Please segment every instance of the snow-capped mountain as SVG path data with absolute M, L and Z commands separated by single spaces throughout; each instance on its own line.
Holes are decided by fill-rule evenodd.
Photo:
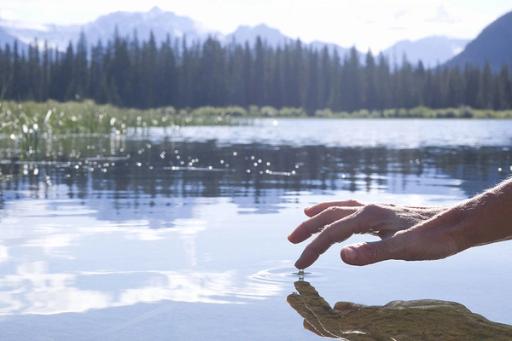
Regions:
M 273 46 L 282 45 L 293 40 L 291 38 L 285 35 L 277 29 L 268 26 L 264 24 L 261 24 L 256 26 L 240 26 L 232 33 L 228 34 L 224 39 L 229 42 L 234 41 L 241 43 L 249 42 L 252 43 L 256 41 L 258 36 L 263 38 L 266 42 L 268 44 Z
M 89 43 L 95 43 L 100 39 L 105 41 L 111 38 L 116 30 L 120 36 L 132 36 L 136 31 L 139 40 L 146 40 L 152 31 L 158 43 L 165 40 L 168 34 L 172 39 L 186 37 L 189 42 L 205 40 L 208 36 L 213 36 L 226 43 L 234 41 L 241 43 L 248 42 L 253 45 L 259 35 L 268 44 L 275 46 L 295 40 L 277 29 L 264 24 L 253 26 L 240 26 L 232 33 L 225 35 L 215 31 L 204 28 L 204 26 L 190 18 L 155 7 L 147 12 L 129 12 L 119 11 L 102 16 L 91 22 L 81 25 L 56 25 L 52 24 L 32 26 L 0 20 L 0 44 L 11 43 L 15 38 L 25 44 L 33 43 L 36 37 L 40 45 L 47 41 L 49 45 L 64 50 L 70 41 L 76 42 L 83 31 Z M 401 41 L 382 52 L 393 62 L 400 64 L 404 53 L 410 62 L 415 63 L 421 59 L 426 66 L 433 66 L 445 62 L 464 49 L 467 41 L 462 39 L 456 39 L 440 36 L 433 36 L 414 41 Z M 331 51 L 336 50 L 342 59 L 349 49 L 338 44 L 315 41 L 305 45 L 320 49 L 326 47 Z
M 156 7 L 147 12 L 125 12 L 121 11 L 108 14 L 100 17 L 92 22 L 81 25 L 57 25 L 49 24 L 38 28 L 14 26 L 6 26 L 4 23 L 4 29 L 8 34 L 17 38 L 25 43 L 32 43 L 36 37 L 40 41 L 47 41 L 51 46 L 55 46 L 60 49 L 64 49 L 70 41 L 77 41 L 81 32 L 84 32 L 89 43 L 94 43 L 101 39 L 104 41 L 109 39 L 113 36 L 116 28 L 120 36 L 130 36 L 137 32 L 137 36 L 142 40 L 146 40 L 152 31 L 157 41 L 164 41 L 169 33 L 171 38 L 181 38 L 186 36 L 190 41 L 202 39 L 209 35 L 217 35 L 216 32 L 206 30 L 198 23 L 187 17 L 177 15 L 171 12 L 164 11 Z

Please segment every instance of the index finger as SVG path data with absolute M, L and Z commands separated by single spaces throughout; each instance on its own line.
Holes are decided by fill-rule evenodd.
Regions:
M 347 200 L 343 201 L 332 201 L 324 202 L 305 208 L 304 211 L 307 216 L 311 217 L 316 215 L 328 208 L 331 207 L 343 206 L 348 207 L 356 207 L 363 206 L 363 204 L 355 200 Z
M 307 239 L 312 235 L 321 231 L 325 226 L 354 213 L 358 209 L 350 207 L 336 207 L 332 207 L 324 210 L 318 214 L 309 219 L 302 223 L 288 236 L 288 240 L 294 244 L 299 243 Z
M 301 255 L 294 265 L 299 269 L 303 269 L 308 267 L 314 263 L 324 252 L 328 250 L 330 246 L 337 242 L 343 241 L 349 238 L 354 233 L 361 231 L 361 226 L 365 226 L 367 222 L 361 219 L 360 215 L 354 214 L 347 217 L 343 218 L 328 226 L 308 245 L 306 247 Z

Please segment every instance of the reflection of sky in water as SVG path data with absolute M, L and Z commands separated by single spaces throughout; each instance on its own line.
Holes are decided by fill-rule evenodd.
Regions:
M 2 239 L 5 244 L 0 247 L 2 277 L 0 281 L 0 314 L 54 314 L 66 312 L 82 312 L 88 310 L 167 300 L 194 303 L 242 303 L 279 294 L 282 290 L 282 284 L 271 279 L 256 281 L 258 269 L 254 267 L 255 251 L 269 250 L 263 258 L 271 265 L 282 264 L 277 269 L 276 277 L 291 273 L 291 258 L 277 263 L 272 254 L 272 243 L 259 244 L 255 250 L 248 248 L 250 237 L 241 238 L 228 231 L 233 229 L 242 230 L 244 226 L 232 226 L 234 221 L 244 223 L 249 219 L 263 221 L 267 226 L 258 227 L 257 234 L 262 234 L 271 241 L 283 239 L 290 225 L 283 221 L 280 226 L 270 227 L 265 215 L 245 214 L 239 219 L 237 206 L 221 198 L 198 202 L 185 218 L 177 218 L 172 221 L 172 228 L 152 229 L 148 220 L 127 220 L 111 221 L 95 219 L 96 211 L 81 205 L 78 200 L 60 200 L 49 204 L 45 201 L 31 200 L 15 201 L 7 206 L 3 220 Z M 436 197 L 414 195 L 399 197 L 375 193 L 373 197 L 412 204 L 420 204 L 429 199 L 434 201 Z M 208 232 L 220 236 L 227 241 L 206 247 L 200 235 Z M 23 220 L 15 217 L 23 213 Z M 364 199 L 368 195 L 355 195 Z
M 244 226 L 232 226 L 235 220 L 242 224 L 250 219 L 262 221 L 265 225 L 250 233 L 267 235 L 270 240 L 257 246 L 259 250 L 269 249 L 263 258 L 270 264 L 283 264 L 275 271 L 281 276 L 292 271 L 290 258 L 283 262 L 276 262 L 272 255 L 272 244 L 280 244 L 291 224 L 284 221 L 277 226 L 268 226 L 269 221 L 259 214 L 245 215 L 237 219 L 237 207 L 223 199 L 211 199 L 201 203 L 197 203 L 192 211 L 187 212 L 188 218 L 177 218 L 172 221 L 172 228 L 154 229 L 147 220 L 100 221 L 94 218 L 96 212 L 79 204 L 78 200 L 51 202 L 32 200 L 15 201 L 6 207 L 7 216 L 2 219 L 2 239 L 5 244 L 0 249 L 3 273 L 0 283 L 0 314 L 54 314 L 66 312 L 79 312 L 95 309 L 167 300 L 172 301 L 198 303 L 242 303 L 279 294 L 282 290 L 282 283 L 276 282 L 270 277 L 265 280 L 252 280 L 259 269 L 254 267 L 254 250 L 247 249 L 248 241 L 254 237 L 238 238 L 230 229 L 244 230 Z M 200 236 L 208 231 L 227 239 L 222 243 L 204 248 L 206 238 Z M 393 197 L 395 202 L 406 202 L 410 204 L 421 204 L 429 196 L 412 196 Z M 372 196 L 386 200 L 393 196 L 376 194 Z M 364 199 L 367 195 L 355 195 Z M 241 245 L 230 245 L 231 241 Z
M 9 246 L 1 245 L 0 250 L 3 273 L 0 283 L 0 314 L 53 314 L 65 312 L 80 312 L 90 309 L 121 306 L 144 302 L 167 300 L 186 302 L 219 303 L 240 303 L 274 294 L 281 289 L 273 283 L 246 283 L 236 271 L 194 271 L 197 265 L 196 235 L 205 230 L 207 223 L 201 218 L 175 219 L 173 229 L 150 229 L 147 221 L 101 222 L 92 218 L 94 212 L 72 202 L 53 203 L 50 209 L 45 202 L 28 200 L 14 203 L 7 208 L 3 224 L 2 238 Z M 205 207 L 200 216 L 214 216 L 212 209 Z M 11 218 L 10 213 L 26 212 L 23 219 Z M 163 259 L 158 258 L 154 264 L 146 261 L 161 254 Z M 215 207 L 230 210 L 220 201 Z M 65 207 L 64 214 L 57 214 L 61 207 Z M 182 268 L 182 271 L 171 271 L 172 268 Z M 164 260 L 173 258 L 168 264 Z M 83 257 L 84 253 L 88 253 L 89 257 Z
M 490 186 L 510 174 L 512 162 L 508 132 L 512 130 L 510 121 L 484 121 L 478 131 L 476 123 L 445 121 L 420 132 L 420 122 L 411 121 L 412 131 L 399 130 L 386 138 L 386 125 L 371 124 L 363 131 L 360 121 L 343 121 L 344 130 L 329 121 L 278 121 L 282 134 L 278 136 L 273 123 L 241 128 L 185 128 L 177 135 L 165 138 L 156 130 L 145 136 L 119 141 L 96 139 L 97 149 L 109 151 L 108 156 L 121 157 L 109 160 L 84 152 L 84 157 L 49 165 L 0 162 L 1 173 L 13 175 L 12 180 L 0 184 L 0 326 L 13 335 L 5 339 L 33 339 L 37 332 L 41 339 L 68 339 L 82 333 L 85 339 L 104 339 L 105 335 L 139 339 L 134 333 L 140 328 L 154 339 L 181 338 L 192 335 L 192 339 L 241 339 L 249 333 L 256 339 L 307 339 L 311 336 L 302 330 L 300 319 L 286 305 L 285 298 L 293 289 L 293 263 L 302 248 L 288 244 L 286 234 L 303 219 L 301 208 L 320 201 L 344 198 L 412 205 L 448 205 Z M 425 263 L 387 262 L 366 268 L 355 268 L 340 264 L 338 246 L 333 247 L 311 269 L 310 280 L 328 301 L 347 301 L 366 304 L 384 304 L 390 301 L 428 298 L 459 302 L 493 320 L 512 323 L 506 304 L 512 297 L 502 286 L 511 280 L 504 270 L 512 253 L 508 244 L 502 243 L 469 251 L 444 261 Z M 192 162 L 195 170 L 179 169 L 182 161 Z M 396 149 L 404 141 L 418 148 Z M 260 173 L 261 167 L 270 167 L 277 174 Z M 90 323 L 103 326 L 100 331 L 89 330 Z M 453 126 L 459 127 L 458 134 L 446 135 Z M 362 144 L 365 134 L 371 137 L 366 147 Z M 346 243 L 369 239 L 357 236 Z M 488 133 L 489 126 L 497 132 L 491 138 Z M 96 158 L 90 163 L 85 163 L 85 157 Z M 290 122 L 303 128 L 293 130 Z M 313 135 L 324 127 L 325 134 Z M 229 171 L 214 171 L 223 166 Z M 426 131 L 433 133 L 430 141 Z
M 512 121 L 508 120 L 428 120 L 422 119 L 410 120 L 376 119 L 372 120 L 362 119 L 347 120 L 281 119 L 255 119 L 252 124 L 233 129 L 229 127 L 183 127 L 173 131 L 173 141 L 203 141 L 214 140 L 218 143 L 226 145 L 260 143 L 274 145 L 288 145 L 297 146 L 312 145 L 346 147 L 369 147 L 384 146 L 390 148 L 416 148 L 428 146 L 442 146 L 446 147 L 469 146 L 495 146 L 510 145 L 512 139 L 510 132 Z M 153 139 L 161 139 L 166 137 L 169 131 L 159 128 L 153 128 L 149 131 Z

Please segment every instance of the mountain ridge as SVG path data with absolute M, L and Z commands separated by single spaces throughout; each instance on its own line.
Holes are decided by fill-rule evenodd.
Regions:
M 401 64 L 403 55 L 407 55 L 407 61 L 413 64 L 417 64 L 421 60 L 426 67 L 433 67 L 442 64 L 460 53 L 469 42 L 470 40 L 437 35 L 432 35 L 416 40 L 402 40 L 397 42 L 382 52 L 392 61 L 398 64 Z
M 172 38 L 181 38 L 186 37 L 188 41 L 202 41 L 208 37 L 215 37 L 225 43 L 233 41 L 241 43 L 247 42 L 254 44 L 259 35 L 268 44 L 275 46 L 296 40 L 283 33 L 278 29 L 263 23 L 254 26 L 240 25 L 233 32 L 226 34 L 204 28 L 201 24 L 186 16 L 181 16 L 169 11 L 165 11 L 156 6 L 146 12 L 139 12 L 117 11 L 100 16 L 94 20 L 82 25 L 62 25 L 48 24 L 38 28 L 10 26 L 0 23 L 0 29 L 3 28 L 6 34 L 17 39 L 24 44 L 31 44 L 36 37 L 40 42 L 48 41 L 50 46 L 64 50 L 70 41 L 77 42 L 81 32 L 84 32 L 90 44 L 96 43 L 100 39 L 104 41 L 112 37 L 115 30 L 122 36 L 132 36 L 136 30 L 138 37 L 145 40 L 152 31 L 157 42 L 163 42 L 168 35 Z M 413 41 L 401 40 L 381 52 L 390 60 L 399 65 L 402 60 L 402 54 L 406 53 L 408 61 L 415 63 L 420 59 L 424 60 L 424 65 L 433 67 L 438 64 L 443 63 L 454 56 L 452 42 L 457 41 L 457 47 L 467 42 L 463 40 L 441 36 L 432 36 Z M 326 47 L 331 51 L 336 51 L 342 59 L 351 48 L 334 43 L 315 40 L 304 45 L 319 49 Z M 361 61 L 364 61 L 363 55 L 360 51 Z
M 466 48 L 459 54 L 447 62 L 445 66 L 455 66 L 462 67 L 467 64 L 471 64 L 477 66 L 482 67 L 488 62 L 493 70 L 497 70 L 504 65 L 512 66 L 512 11 L 505 14 L 494 21 L 484 28 L 478 36 L 468 44 Z

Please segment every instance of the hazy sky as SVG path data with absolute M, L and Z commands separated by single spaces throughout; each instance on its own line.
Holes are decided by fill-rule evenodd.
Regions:
M 97 17 L 117 10 L 132 11 L 146 11 L 154 6 L 190 17 L 210 28 L 226 33 L 233 31 L 239 24 L 255 25 L 263 22 L 279 29 L 284 33 L 293 37 L 299 37 L 306 41 L 317 40 L 337 43 L 344 46 L 354 45 L 363 50 L 370 48 L 376 52 L 400 39 L 415 39 L 434 34 L 466 38 L 473 38 L 489 23 L 512 8 L 512 0 L 148 0 L 144 1 L 128 0 L 93 0 L 81 1 L 59 0 L 0 0 L 0 18 L 4 19 L 34 23 L 55 23 L 59 24 L 82 23 L 93 20 Z

